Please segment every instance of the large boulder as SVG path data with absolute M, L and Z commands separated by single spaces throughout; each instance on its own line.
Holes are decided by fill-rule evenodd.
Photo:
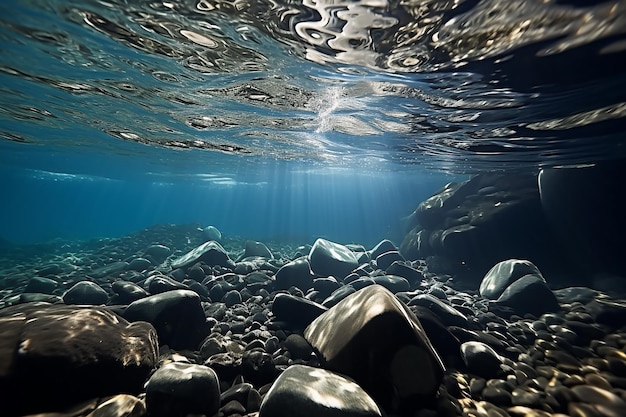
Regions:
M 351 377 L 361 386 L 388 412 L 407 414 L 433 400 L 443 376 L 444 366 L 432 346 L 418 320 L 411 310 L 381 285 L 370 285 L 347 297 L 312 322 L 304 332 L 305 337 L 320 354 L 325 368 Z
M 320 238 L 315 241 L 308 256 L 312 271 L 318 276 L 324 277 L 327 276 L 333 276 L 338 279 L 342 279 L 347 276 L 350 272 L 359 266 L 358 260 L 355 254 L 346 246 Z
M 624 238 L 626 234 L 626 171 L 626 160 L 601 162 L 583 167 L 543 169 L 539 175 L 539 187 L 542 208 L 549 222 L 550 227 L 566 250 L 568 262 L 574 265 L 578 275 L 585 274 L 588 280 L 599 274 L 613 274 L 626 277 L 626 264 L 622 259 L 624 255 Z
M 358 385 L 353 381 L 345 377 L 326 370 L 302 365 L 292 365 L 283 372 L 275 381 L 262 402 L 259 413 L 259 417 L 381 417 L 381 412 L 376 404 L 368 394 Z
M 276 272 L 274 285 L 276 290 L 287 289 L 293 286 L 305 291 L 313 286 L 313 281 L 315 276 L 311 269 L 311 266 L 307 257 L 303 256 L 289 262 L 284 265 Z
M 146 379 L 158 360 L 158 347 L 155 329 L 146 322 L 130 323 L 103 307 L 84 307 L 30 303 L 0 310 L 0 388 L 2 400 L 2 415 L 9 416 L 56 411 L 95 397 L 102 397 L 123 393 L 141 393 Z
M 462 276 L 465 281 L 479 281 L 491 266 L 504 259 L 519 258 L 529 259 L 545 271 L 563 271 L 563 255 L 548 225 L 542 209 L 536 174 L 479 174 L 464 182 L 448 184 L 436 194 L 420 204 L 413 215 L 400 249 L 403 255 L 410 260 L 432 256 L 445 258 L 455 269 L 448 272 Z

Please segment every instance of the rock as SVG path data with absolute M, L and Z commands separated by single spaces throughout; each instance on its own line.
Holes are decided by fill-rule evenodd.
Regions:
M 422 279 L 424 278 L 421 272 L 401 262 L 395 261 L 386 269 L 386 274 L 400 276 L 404 278 L 408 281 L 411 286 L 414 286 L 421 282 Z
M 249 240 L 245 241 L 245 248 L 244 253 L 241 257 L 241 259 L 244 259 L 252 257 L 259 257 L 269 259 L 274 259 L 274 256 L 266 245 L 260 242 Z
M 597 405 L 612 411 L 616 415 L 626 415 L 626 401 L 612 392 L 604 389 L 589 385 L 578 385 L 571 388 L 571 390 L 580 401 Z
M 187 290 L 190 288 L 188 286 L 173 279 L 169 277 L 162 275 L 152 275 L 146 282 L 150 294 L 154 295 L 174 290 Z
M 501 296 L 497 299 L 496 303 L 513 309 L 515 313 L 521 316 L 529 313 L 537 317 L 544 313 L 560 311 L 560 307 L 555 296 L 549 288 L 543 279 L 535 275 L 526 275 L 508 286 Z
M 239 304 L 242 302 L 242 298 L 238 290 L 229 290 L 224 296 L 222 300 L 225 304 L 228 307 L 232 307 L 237 304 Z
M 58 285 L 57 281 L 53 280 L 53 279 L 36 276 L 29 280 L 24 291 L 26 293 L 33 293 L 52 294 L 57 289 Z
M 386 270 L 392 263 L 400 261 L 405 261 L 404 257 L 396 250 L 390 251 L 380 254 L 376 259 L 376 264 L 379 269 Z
M 579 275 L 585 275 L 590 279 L 594 274 L 603 273 L 626 276 L 626 267 L 622 259 L 624 255 L 623 243 L 626 232 L 626 193 L 624 187 L 626 180 L 626 171 L 623 159 L 611 161 L 598 161 L 583 167 L 542 169 L 537 180 L 541 198 L 541 205 L 550 226 L 557 236 L 561 245 L 566 249 L 568 263 L 574 267 Z
M 518 258 L 528 259 L 551 277 L 556 270 L 561 274 L 572 272 L 571 264 L 564 260 L 564 255 L 548 225 L 542 209 L 536 174 L 503 174 L 489 173 L 476 175 L 463 183 L 449 184 L 433 196 L 419 205 L 402 243 L 401 252 L 408 259 L 419 259 L 434 255 L 448 259 L 455 269 L 451 275 L 462 275 L 465 282 L 474 282 L 480 280 L 488 269 L 503 259 Z
M 217 374 L 211 368 L 201 365 L 176 362 L 163 365 L 151 376 L 146 385 L 146 404 L 147 410 L 151 416 L 158 417 L 184 416 L 188 414 L 201 414 L 212 417 L 218 411 L 220 404 L 220 389 Z
M 156 244 L 148 247 L 144 252 L 144 256 L 152 260 L 157 264 L 163 262 L 171 253 L 171 249 L 164 245 Z
M 350 272 L 359 266 L 358 260 L 355 255 L 351 250 L 344 246 L 324 239 L 318 238 L 311 249 L 308 257 L 312 271 L 318 276 L 322 277 L 333 276 L 338 279 L 342 279 L 347 276 Z
M 36 271 L 38 276 L 42 277 L 46 277 L 59 274 L 63 272 L 63 270 L 60 265 L 59 265 L 55 263 L 51 263 L 43 266 L 42 267 L 37 269 Z
M 285 341 L 285 348 L 290 352 L 292 359 L 299 359 L 308 360 L 312 354 L 313 350 L 305 338 L 298 334 L 295 333 L 288 336 Z
M 2 408 L 3 415 L 10 416 L 55 411 L 95 397 L 102 397 L 123 392 L 138 393 L 142 391 L 144 382 L 158 359 L 158 348 L 155 329 L 148 323 L 130 323 L 102 307 L 83 307 L 37 303 L 28 303 L 0 310 L 0 391 L 3 399 Z M 37 401 L 31 401 L 24 393 L 36 393 Z
M 143 321 L 151 323 L 156 329 L 160 345 L 167 345 L 174 349 L 196 349 L 209 331 L 206 327 L 205 317 L 198 294 L 189 290 L 174 290 L 140 299 L 130 304 L 122 314 L 125 319 L 132 322 Z
M 219 241 L 222 239 L 222 235 L 220 231 L 214 226 L 210 225 L 203 229 L 199 229 L 202 233 L 204 238 L 208 241 Z
M 186 267 L 200 261 L 204 261 L 208 266 L 221 266 L 229 268 L 234 268 L 234 262 L 230 258 L 222 246 L 217 241 L 208 241 L 192 250 L 180 257 L 172 261 L 171 266 L 173 269 Z
M 297 297 L 289 294 L 279 293 L 274 297 L 272 305 L 272 312 L 277 320 L 285 322 L 297 329 L 305 329 L 314 320 L 322 314 L 327 311 L 326 307 L 301 297 Z
M 609 325 L 615 327 L 621 327 L 626 320 L 626 302 L 619 300 L 605 300 L 597 298 L 586 304 L 586 309 L 597 323 Z
M 380 285 L 374 285 L 365 288 L 349 296 L 320 316 L 305 329 L 304 336 L 320 355 L 325 368 L 351 377 L 369 393 L 388 412 L 408 413 L 428 401 L 432 401 L 443 377 L 443 365 L 414 314 L 390 292 Z
M 259 417 L 291 417 L 298 416 L 307 417 L 311 416 L 320 417 L 382 417 L 381 412 L 376 404 L 368 394 L 356 383 L 344 377 L 329 371 L 302 365 L 293 365 L 286 369 L 275 381 L 263 400 L 259 413 Z
M 373 278 L 375 283 L 382 286 L 386 288 L 390 291 L 394 293 L 402 292 L 410 290 L 410 285 L 408 281 L 404 278 L 398 276 L 390 275 L 381 275 Z
M 479 288 L 479 292 L 482 297 L 493 300 L 497 300 L 510 284 L 527 275 L 535 275 L 543 280 L 543 276 L 539 270 L 532 262 L 526 260 L 510 259 L 498 263 L 490 269 L 484 277 Z
M 279 372 L 276 367 L 272 356 L 265 352 L 259 349 L 260 350 L 246 350 L 241 357 L 241 374 L 246 381 L 250 381 L 254 386 L 261 386 L 273 382 L 278 375 Z
M 112 289 L 118 296 L 116 302 L 123 304 L 128 304 L 139 299 L 149 296 L 148 292 L 138 285 L 132 282 L 120 280 L 116 280 L 112 285 Z
M 408 304 L 410 306 L 418 305 L 427 308 L 439 317 L 442 323 L 448 326 L 455 326 L 466 327 L 468 323 L 467 317 L 461 313 L 452 306 L 437 298 L 429 294 L 419 294 L 414 297 L 411 300 Z
M 502 372 L 501 368 L 502 360 L 498 354 L 489 346 L 484 343 L 475 341 L 471 341 L 461 344 L 461 354 L 464 362 L 469 372 L 475 375 L 488 379 L 495 378 Z
M 98 305 L 105 304 L 108 300 L 108 296 L 107 292 L 94 282 L 88 281 L 82 281 L 73 285 L 63 296 L 63 300 L 65 304 L 88 305 Z
M 288 289 L 293 286 L 305 291 L 312 287 L 315 275 L 312 271 L 307 257 L 300 257 L 284 265 L 279 269 L 275 275 L 275 289 L 278 290 Z
M 370 252 L 370 259 L 377 259 L 381 255 L 387 252 L 397 252 L 398 248 L 390 240 L 384 239 L 375 246 Z
M 577 302 L 586 303 L 590 302 L 596 298 L 599 294 L 599 292 L 593 289 L 586 287 L 565 287 L 567 288 L 558 289 L 554 291 L 554 293 L 560 303 L 570 303 Z
M 322 302 L 322 305 L 327 308 L 333 307 L 341 301 L 350 295 L 356 292 L 355 286 L 349 285 L 344 285 L 336 290 L 328 297 Z M 363 281 L 365 285 L 362 287 L 373 285 L 373 283 L 369 283 L 369 279 Z
M 331 277 L 325 278 L 318 278 L 313 280 L 313 286 L 314 290 L 318 291 L 320 297 L 325 298 L 329 296 L 334 291 L 338 289 L 341 285 L 335 278 Z
M 90 272 L 89 272 L 88 276 L 95 278 L 103 278 L 107 276 L 112 276 L 120 273 L 121 272 L 126 270 L 128 266 L 128 262 L 122 261 L 118 261 L 100 268 L 98 268 Z
M 124 394 L 119 394 L 107 399 L 97 406 L 95 410 L 88 415 L 88 417 L 139 417 L 146 414 L 146 407 L 144 401 L 132 395 Z
M 140 272 L 150 268 L 152 264 L 149 259 L 139 257 L 132 260 L 127 267 L 128 270 L 132 270 Z

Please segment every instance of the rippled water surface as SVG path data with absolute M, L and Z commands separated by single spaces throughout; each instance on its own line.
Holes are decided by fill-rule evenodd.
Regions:
M 196 164 L 267 163 L 297 161 L 322 166 L 354 166 L 386 169 L 418 164 L 442 171 L 460 172 L 583 163 L 626 154 L 624 132 L 626 109 L 626 1 L 458 1 L 316 0 L 84 1 L 25 0 L 0 3 L 0 145 L 5 163 L 25 164 L 38 154 L 126 156 L 156 168 L 179 163 L 183 151 L 186 166 Z

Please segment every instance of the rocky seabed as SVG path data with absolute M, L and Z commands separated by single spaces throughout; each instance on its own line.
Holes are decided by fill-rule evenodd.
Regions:
M 373 248 L 318 239 L 311 245 L 299 246 L 224 237 L 214 228 L 162 225 L 119 239 L 104 239 L 83 243 L 59 242 L 45 246 L 8 248 L 0 258 L 0 400 L 2 415 L 175 417 L 188 415 L 281 417 L 421 416 L 525 416 L 626 417 L 626 303 L 616 295 L 581 286 L 552 288 L 537 266 L 525 259 L 503 259 L 486 272 L 478 288 L 469 290 L 451 275 L 431 273 L 423 260 L 406 260 L 393 243 L 385 239 Z

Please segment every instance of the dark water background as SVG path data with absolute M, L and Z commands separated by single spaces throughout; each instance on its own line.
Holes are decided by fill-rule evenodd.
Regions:
M 223 233 L 257 239 L 325 237 L 343 242 L 377 243 L 383 237 L 401 237 L 402 218 L 446 182 L 484 171 L 537 171 L 543 167 L 579 165 L 625 157 L 626 75 L 626 1 L 559 1 L 283 1 L 210 0 L 190 1 L 84 1 L 27 0 L 0 2 L 0 238 L 19 243 L 122 235 L 158 223 L 196 223 L 216 225 Z

